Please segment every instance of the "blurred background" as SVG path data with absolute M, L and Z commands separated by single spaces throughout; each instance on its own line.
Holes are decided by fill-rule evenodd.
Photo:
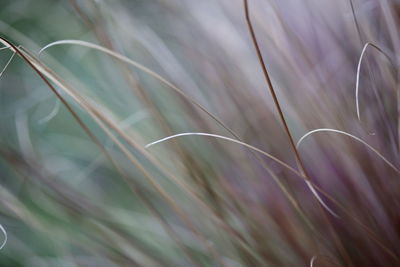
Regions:
M 384 266 L 400 266 L 400 203 L 398 111 L 399 0 L 249 0 L 250 18 L 275 91 L 294 142 L 298 142 L 298 150 L 309 180 L 308 186 L 263 74 L 245 16 L 244 1 L 238 0 L 59 0 L 2 0 L 0 4 L 0 36 L 18 47 L 18 54 L 5 43 L 0 53 L 0 108 L 0 224 L 3 229 L 0 239 L 6 241 L 0 252 L 0 266 Z M 168 136 L 175 137 L 149 146 L 145 146 Z

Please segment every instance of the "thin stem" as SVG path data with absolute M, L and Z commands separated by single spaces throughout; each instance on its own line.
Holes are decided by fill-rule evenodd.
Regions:
M 290 131 L 286 120 L 280 105 L 273 86 L 265 63 L 262 55 L 250 17 L 248 5 L 248 0 L 244 0 L 244 7 L 245 15 L 249 31 L 251 35 L 252 41 L 256 51 L 258 59 L 264 75 L 265 80 L 267 84 L 275 105 L 277 109 L 281 120 L 293 151 L 295 155 L 297 163 L 299 167 L 301 172 L 304 174 L 306 182 L 312 181 L 311 180 L 304 166 L 303 162 L 297 149 L 293 138 Z M 327 217 L 320 203 L 318 202 L 324 218 L 328 224 L 333 237 L 334 241 L 345 260 L 348 265 L 352 266 L 350 258 L 348 254 L 343 247 L 340 239 L 334 229 L 331 223 Z
M 284 127 L 285 132 L 287 135 L 290 142 L 291 147 L 302 172 L 306 173 L 306 180 L 309 180 L 309 176 L 307 174 L 302 160 L 299 154 L 295 144 L 294 140 L 290 131 L 286 120 L 276 94 L 265 63 L 260 49 L 252 23 L 250 17 L 248 5 L 248 0 L 244 0 L 245 15 L 249 31 L 251 35 L 252 41 L 256 51 L 259 62 L 261 66 L 264 77 L 273 100 L 276 107 L 281 121 Z

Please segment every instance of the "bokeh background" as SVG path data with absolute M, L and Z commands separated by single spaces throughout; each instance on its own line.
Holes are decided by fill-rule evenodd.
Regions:
M 21 52 L 39 67 L 56 90 L 58 97 L 27 62 L 8 48 L 0 50 L 0 69 L 6 66 L 0 77 L 0 223 L 9 238 L 0 252 L 0 266 L 394 266 L 400 265 L 400 201 L 398 115 L 399 2 L 394 0 L 249 0 L 250 17 L 277 96 L 294 141 L 315 129 L 332 129 L 342 131 L 322 130 L 306 136 L 298 146 L 298 151 L 314 187 L 307 186 L 265 80 L 246 22 L 243 1 L 239 0 L 72 0 L 68 1 L 38 0 L 2 0 L 0 4 L 0 36 L 22 48 Z M 205 133 L 219 136 L 190 135 L 181 136 L 147 147 L 151 142 L 179 133 Z M 60 42 L 38 53 L 46 45 L 61 40 L 79 40 L 102 46 L 104 51 L 88 47 L 87 43 Z M 359 119 L 356 107 L 356 84 L 359 79 Z M 261 150 L 284 162 L 285 166 L 253 148 Z M 367 43 L 374 44 L 366 48 L 360 65 L 360 56 Z

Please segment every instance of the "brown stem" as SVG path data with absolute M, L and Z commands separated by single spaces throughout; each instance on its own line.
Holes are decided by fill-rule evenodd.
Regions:
M 301 172 L 303 173 L 306 181 L 310 181 L 311 180 L 305 169 L 303 162 L 297 149 L 285 118 L 274 89 L 265 63 L 261 52 L 252 23 L 250 17 L 248 4 L 248 0 L 244 0 L 244 7 L 245 15 L 249 31 L 251 35 L 252 41 L 256 51 L 264 76 L 265 80 L 267 84 L 275 105 L 277 109 L 281 120 L 293 151 L 295 155 L 296 160 Z M 348 254 L 341 243 L 341 241 L 331 223 L 327 217 L 324 209 L 322 209 L 321 205 L 318 201 L 318 205 L 323 215 L 324 220 L 327 222 L 334 241 L 348 266 L 353 266 L 350 258 Z
M 278 111 L 279 116 L 284 128 L 290 142 L 291 147 L 294 153 L 301 170 L 305 175 L 306 180 L 310 180 L 306 172 L 303 162 L 297 149 L 293 138 L 290 131 L 286 120 L 280 105 L 271 80 L 259 46 L 253 26 L 250 17 L 248 5 L 248 0 L 244 0 L 244 5 L 246 21 L 248 26 L 249 31 L 251 35 L 252 41 L 256 51 L 259 62 L 261 66 L 264 77 L 271 95 L 273 99 L 275 105 Z

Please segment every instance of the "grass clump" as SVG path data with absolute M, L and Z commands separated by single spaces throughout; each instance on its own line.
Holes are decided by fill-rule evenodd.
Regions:
M 399 201 L 399 158 L 397 54 L 399 50 L 397 4 L 386 1 L 308 1 L 296 3 L 292 1 L 154 1 L 67 1 L 58 3 L 42 0 L 35 4 L 24 0 L 7 2 L 0 16 L 2 67 L 0 73 L 1 125 L 0 166 L 2 181 L 0 185 L 0 230 L 4 239 L 0 246 L 0 264 L 8 266 L 397 266 L 400 260 Z

